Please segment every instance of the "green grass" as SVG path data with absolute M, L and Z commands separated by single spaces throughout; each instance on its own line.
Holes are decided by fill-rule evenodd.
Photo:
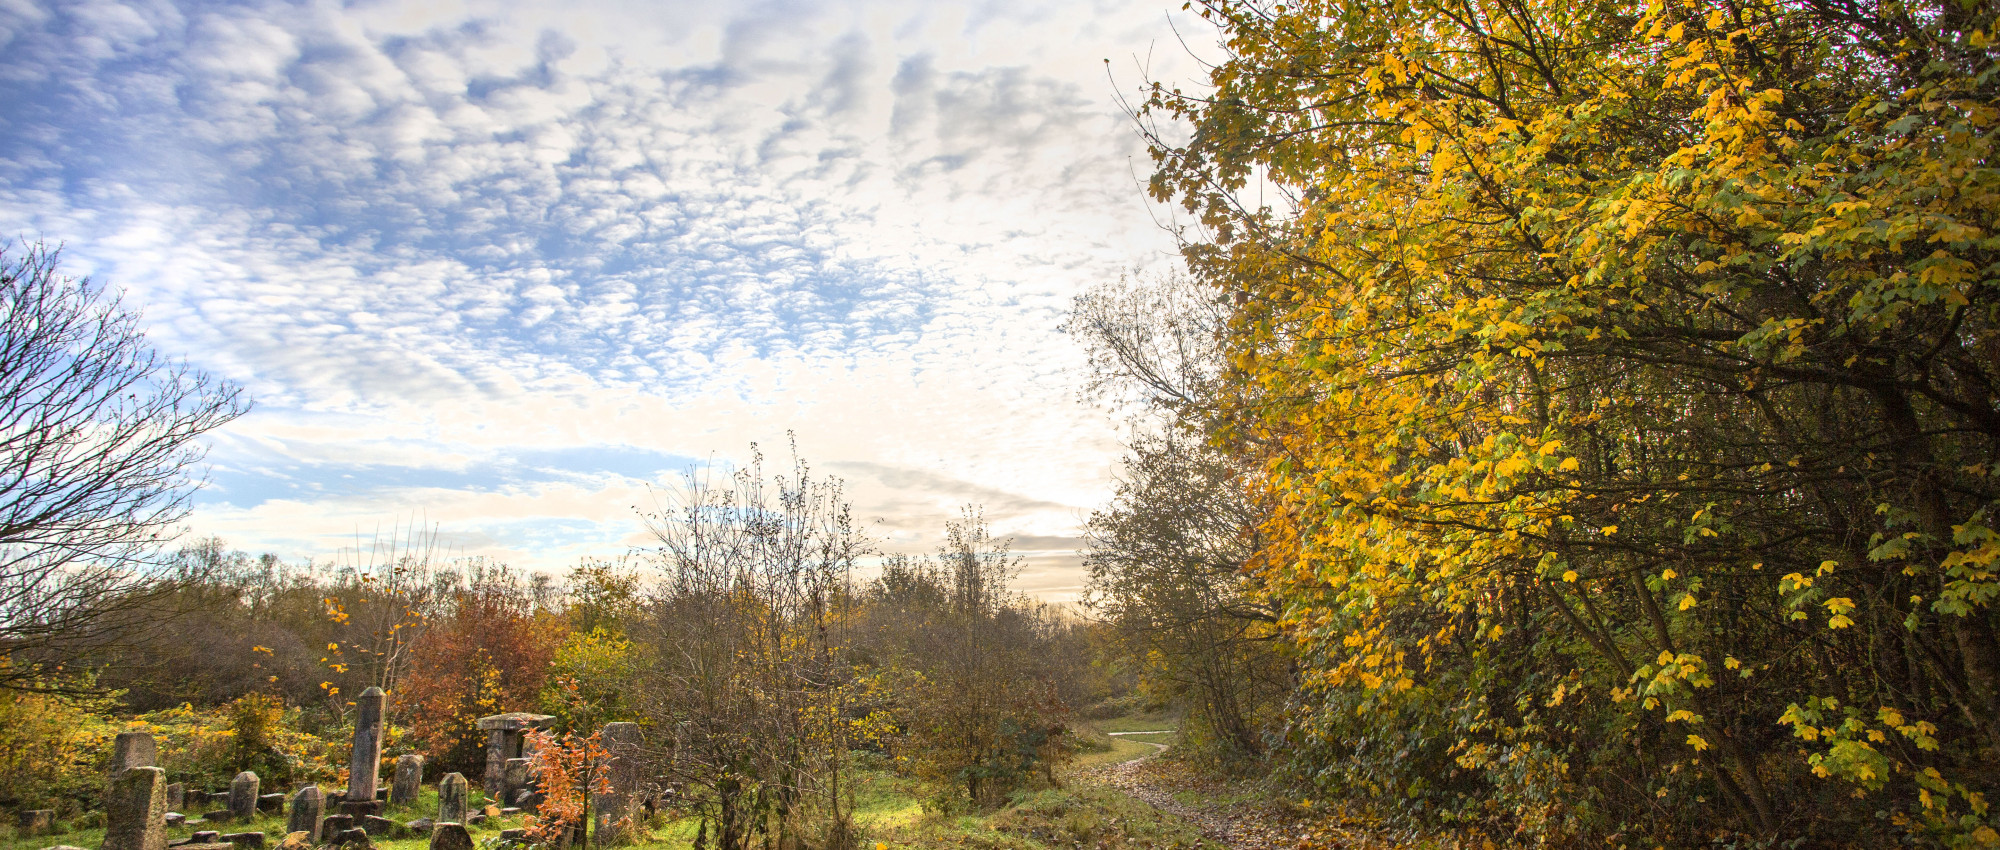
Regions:
M 1123 740 L 1166 745 L 1170 746 L 1178 742 L 1178 733 L 1170 731 L 1151 734 L 1145 734 L 1123 735 L 1118 737 Z
M 1168 711 L 1087 721 L 1088 725 L 1105 732 L 1146 732 L 1172 730 L 1177 728 L 1180 719 L 1177 713 Z
M 1122 762 L 1151 755 L 1158 751 L 1155 747 L 1120 737 L 1111 739 L 1111 749 L 1103 751 L 1081 753 L 1072 764 L 1076 767 L 1089 767 Z
M 895 850 L 918 848 L 949 850 L 1037 850 L 1083 847 L 1123 850 L 1159 849 L 1215 850 L 1186 825 L 1110 789 L 1080 785 L 1025 794 L 998 812 L 949 815 L 925 810 L 917 783 L 874 764 L 851 772 L 846 779 L 854 801 L 854 818 L 863 850 L 873 850 L 879 843 Z M 103 828 L 74 829 L 60 835 L 17 837 L 10 826 L 0 825 L 0 850 L 40 850 L 60 843 L 93 849 L 102 843 Z M 692 844 L 699 821 L 684 818 L 653 825 L 644 841 L 630 850 L 687 850 Z M 201 828 L 227 832 L 262 831 L 272 847 L 285 836 L 285 816 L 266 814 L 244 824 L 169 827 L 168 840 L 182 840 Z M 1109 751 L 1085 754 L 1077 763 L 1085 765 L 1122 761 L 1151 754 L 1156 748 L 1112 737 Z M 391 808 L 383 815 L 401 823 L 436 815 L 436 788 L 427 787 L 415 804 Z M 476 841 L 497 836 L 501 830 L 520 826 L 519 816 L 468 827 Z M 379 839 L 374 844 L 380 850 L 427 850 L 427 836 Z M 476 811 L 485 801 L 475 790 L 471 808 Z

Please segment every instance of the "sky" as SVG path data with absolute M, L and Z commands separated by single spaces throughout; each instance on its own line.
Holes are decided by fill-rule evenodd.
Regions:
M 745 463 L 755 443 L 775 462 L 790 459 L 789 439 L 817 473 L 838 476 L 882 551 L 926 552 L 961 505 L 976 504 L 1028 560 L 1016 587 L 1055 600 L 1077 595 L 1080 526 L 1110 495 L 1124 424 L 1080 399 L 1082 346 L 1059 329 L 1074 295 L 1097 283 L 1173 267 L 1172 212 L 1145 199 L 1146 151 L 1121 103 L 1147 79 L 1194 80 L 1202 22 L 1162 0 L 967 2 L 135 2 L 0 0 L 0 235 L 63 244 L 65 270 L 123 290 L 157 348 L 246 389 L 256 408 L 210 436 L 209 471 L 187 531 L 290 559 L 337 560 L 412 525 L 434 530 L 442 551 L 558 574 L 585 557 L 615 557 L 647 546 L 641 519 L 692 466 Z

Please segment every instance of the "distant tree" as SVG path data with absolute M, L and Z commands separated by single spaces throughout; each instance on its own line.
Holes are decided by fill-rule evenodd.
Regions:
M 566 620 L 552 613 L 535 609 L 533 586 L 524 586 L 515 572 L 479 567 L 466 572 L 464 586 L 454 590 L 443 610 L 436 613 L 412 650 L 410 670 L 397 693 L 403 708 L 403 719 L 440 769 L 474 775 L 483 770 L 485 735 L 475 727 L 479 716 L 531 709 L 548 682 L 554 660 L 569 634 Z
M 1274 719 L 1292 684 L 1281 651 L 1276 604 L 1245 569 L 1261 543 L 1256 531 L 1262 508 L 1245 488 L 1235 458 L 1202 445 L 1176 430 L 1163 435 L 1137 441 L 1127 457 L 1114 501 L 1089 519 L 1084 560 L 1089 572 L 1087 604 L 1108 623 L 1128 654 L 1141 660 L 1146 681 L 1185 704 L 1191 722 L 1182 728 L 1184 741 L 1210 746 L 1224 760 L 1261 755 L 1267 722 Z
M 1054 783 L 1054 768 L 1068 756 L 1068 705 L 1063 698 L 1063 682 L 1076 678 L 1078 654 L 1066 658 L 1056 650 L 1065 629 L 1053 610 L 1009 589 L 1023 559 L 1010 551 L 1012 540 L 994 538 L 981 512 L 968 506 L 958 520 L 946 522 L 944 545 L 931 557 L 891 556 L 863 599 L 876 648 L 878 695 L 889 704 L 896 732 L 886 737 L 901 767 L 925 782 L 930 805 L 943 810 L 997 806 L 1019 789 Z
M 59 274 L 59 251 L 36 244 L 10 254 L 0 247 L 0 658 L 0 689 L 65 688 L 56 672 L 81 653 L 120 642 L 140 628 L 160 622 L 150 600 L 174 586 L 161 552 L 199 485 L 204 450 L 198 438 L 245 413 L 250 405 L 239 388 L 165 358 L 148 344 L 133 313 L 106 288 Z
M 695 847 L 746 850 L 758 846 L 810 846 L 838 850 L 854 846 L 852 785 L 845 782 L 853 740 L 851 667 L 844 661 L 844 602 L 856 561 L 869 551 L 869 542 L 854 523 L 839 480 L 813 477 L 807 464 L 795 457 L 790 472 L 767 476 L 753 445 L 753 462 L 721 480 L 691 473 L 662 511 L 644 517 L 659 545 L 655 557 L 662 578 L 646 606 L 648 616 L 634 625 L 634 642 L 651 648 L 634 704 L 643 721 L 661 733 L 653 774 L 702 820 Z

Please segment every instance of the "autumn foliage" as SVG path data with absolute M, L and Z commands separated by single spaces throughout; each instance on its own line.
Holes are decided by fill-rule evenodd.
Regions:
M 1253 572 L 1277 601 L 1301 674 L 1285 731 L 1299 772 L 1323 791 L 1378 798 L 1393 816 L 1539 842 L 1695 843 L 1739 837 L 1889 845 L 1901 839 L 1973 847 L 2000 843 L 1987 795 L 2000 787 L 2000 530 L 2000 175 L 1993 163 L 2000 84 L 1990 3 L 1864 3 L 1260 2 L 1198 2 L 1227 52 L 1200 91 L 1154 86 L 1138 113 L 1154 133 L 1153 194 L 1186 210 L 1188 269 L 1226 305 L 1213 381 L 1178 412 L 1246 467 L 1264 512 Z
M 450 596 L 449 608 L 439 613 L 414 648 L 410 670 L 398 698 L 405 706 L 408 727 L 440 772 L 459 772 L 471 777 L 484 774 L 486 735 L 475 727 L 478 718 L 534 706 L 547 681 L 550 666 L 569 631 L 566 621 L 555 613 L 537 609 L 530 594 L 506 576 L 478 576 Z

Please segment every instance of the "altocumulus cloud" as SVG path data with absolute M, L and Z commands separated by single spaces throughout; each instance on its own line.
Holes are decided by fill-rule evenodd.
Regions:
M 646 485 L 693 464 L 742 458 L 753 440 L 780 457 L 787 430 L 819 468 L 839 473 L 891 548 L 921 549 L 960 502 L 983 502 L 999 530 L 1033 540 L 1032 588 L 1061 597 L 1077 583 L 1070 551 L 1081 516 L 1104 495 L 1117 435 L 1113 424 L 1073 401 L 1074 344 L 1055 331 L 1070 297 L 1089 283 L 1167 260 L 1172 249 L 1135 183 L 1146 162 L 1099 60 L 1154 55 L 1156 76 L 1183 73 L 1170 18 L 1157 2 L 632 4 L 47 3 L 0 2 L 0 228 L 68 243 L 69 265 L 129 290 L 161 346 L 248 386 L 261 407 L 218 437 L 196 529 L 291 556 L 326 555 L 354 534 L 421 512 L 467 551 L 546 570 L 641 542 L 633 512 L 654 496 Z

